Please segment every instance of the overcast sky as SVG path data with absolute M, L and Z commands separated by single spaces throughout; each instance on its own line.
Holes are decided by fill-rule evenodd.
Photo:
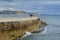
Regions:
M 60 14 L 60 0 L 0 0 L 0 11 L 3 10 L 23 10 L 29 12 L 44 13 L 47 14 Z

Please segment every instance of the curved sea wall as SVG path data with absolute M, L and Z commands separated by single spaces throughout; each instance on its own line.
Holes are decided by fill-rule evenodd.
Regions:
M 30 17 L 26 18 L 11 18 L 13 19 L 9 18 L 4 18 L 6 19 L 2 18 L 0 20 L 0 40 L 18 40 L 16 39 L 22 37 L 25 33 L 25 32 L 29 31 L 27 32 L 32 32 L 41 26 L 41 23 L 40 18 L 36 17 Z

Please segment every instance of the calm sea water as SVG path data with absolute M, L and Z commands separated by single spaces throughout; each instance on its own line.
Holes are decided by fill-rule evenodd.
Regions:
M 46 32 L 39 34 L 37 33 L 36 35 L 32 35 L 25 37 L 21 39 L 18 40 L 60 40 L 60 15 L 45 15 L 47 14 L 41 15 L 39 14 L 40 19 L 44 21 L 49 25 L 44 28 L 46 28 Z M 1 14 L 0 17 L 24 17 L 22 15 L 10 14 Z M 25 18 L 26 17 L 29 16 L 24 14 Z
M 25 37 L 22 39 L 20 40 L 60 40 L 60 16 L 58 15 L 40 15 L 41 20 L 46 21 L 44 22 L 48 23 L 48 26 L 46 26 L 46 32 L 40 34 L 32 35 Z

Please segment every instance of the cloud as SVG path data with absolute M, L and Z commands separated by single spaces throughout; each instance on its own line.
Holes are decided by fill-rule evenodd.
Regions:
M 60 13 L 60 1 L 54 0 L 56 1 L 52 0 L 54 1 L 50 0 L 42 1 L 44 0 L 40 1 L 42 0 L 36 1 L 37 0 L 33 1 L 32 0 L 30 1 L 24 0 L 26 1 L 22 0 L 24 1 L 18 0 L 14 0 L 9 2 L 6 0 L 7 1 L 2 0 L 4 1 L 0 1 L 0 10 L 24 10 L 28 12 L 32 12 L 41 13 Z
M 44 1 L 40 3 L 48 5 L 54 5 L 52 4 L 56 5 L 54 4 L 60 4 L 60 1 Z
M 7 10 L 16 10 L 13 8 L 8 8 L 0 7 L 0 11 Z
M 0 8 L 0 11 L 5 10 L 4 8 Z
M 11 2 L 14 0 L 0 0 L 0 1 L 4 1 Z
M 1 1 L 10 2 L 14 2 L 25 1 L 60 1 L 60 0 L 0 0 Z

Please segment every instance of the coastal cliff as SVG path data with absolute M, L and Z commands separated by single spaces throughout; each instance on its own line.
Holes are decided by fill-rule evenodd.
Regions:
M 0 18 L 0 40 L 18 40 L 16 39 L 20 38 L 25 35 L 26 32 L 33 32 L 39 28 L 41 28 L 41 25 L 47 25 L 46 22 L 41 21 L 39 17 L 37 17 L 34 15 L 31 14 L 27 17 L 21 17 L 23 18 L 19 17 L 14 17 L 16 16 L 12 17 L 5 17 L 4 15 L 1 17 Z M 6 14 L 6 15 L 9 14 L 17 14 L 15 15 L 19 14 L 25 14 L 27 12 L 21 11 L 4 11 L 0 12 L 0 14 Z M 22 15 L 20 15 L 20 16 L 21 16 Z M 4 17 L 3 18 L 3 16 L 4 16 Z
M 22 37 L 25 33 L 26 32 L 32 32 L 41 26 L 41 23 L 40 18 L 36 17 L 29 17 L 27 18 L 21 18 L 23 19 L 18 18 L 6 19 L 4 21 L 4 17 L 3 19 L 0 19 L 0 40 L 18 40 L 16 39 Z

